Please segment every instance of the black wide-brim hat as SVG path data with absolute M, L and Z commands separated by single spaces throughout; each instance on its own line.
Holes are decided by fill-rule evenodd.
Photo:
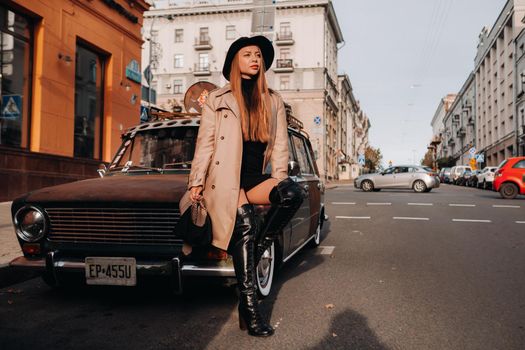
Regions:
M 230 79 L 231 64 L 237 52 L 242 48 L 248 46 L 254 45 L 258 47 L 261 51 L 262 56 L 264 63 L 265 69 L 268 70 L 272 64 L 274 59 L 274 49 L 272 44 L 270 40 L 263 36 L 259 35 L 258 36 L 248 37 L 241 37 L 232 43 L 226 55 L 226 56 L 222 72 L 225 78 L 229 81 Z

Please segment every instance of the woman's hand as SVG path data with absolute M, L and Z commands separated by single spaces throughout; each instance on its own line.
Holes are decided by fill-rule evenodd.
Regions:
M 190 199 L 194 202 L 201 201 L 202 199 L 202 195 L 203 187 L 201 186 L 195 186 L 190 188 Z

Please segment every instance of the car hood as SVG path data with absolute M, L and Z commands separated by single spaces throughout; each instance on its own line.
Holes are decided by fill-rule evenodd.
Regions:
M 187 184 L 188 174 L 156 174 L 154 175 L 137 175 L 107 176 L 103 178 L 89 179 L 45 188 L 32 192 L 25 196 L 24 200 L 31 203 L 42 202 L 65 202 L 88 203 L 112 202 L 141 203 L 177 203 L 187 188 Z

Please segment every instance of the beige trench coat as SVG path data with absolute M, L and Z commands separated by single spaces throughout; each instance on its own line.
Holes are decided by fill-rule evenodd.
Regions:
M 242 139 L 240 113 L 238 105 L 231 91 L 231 87 L 228 83 L 223 88 L 217 89 L 211 92 L 203 108 L 197 142 L 188 183 L 188 189 L 194 186 L 203 186 L 203 198 L 212 222 L 213 234 L 212 244 L 217 247 L 226 250 L 228 246 L 234 226 L 237 208 L 240 185 L 240 175 L 243 146 Z M 281 180 L 287 178 L 288 160 L 288 142 L 286 117 L 283 100 L 278 94 L 272 91 L 270 95 L 272 107 L 272 117 L 270 121 L 270 138 L 265 153 L 263 170 L 269 162 L 272 167 L 271 177 Z

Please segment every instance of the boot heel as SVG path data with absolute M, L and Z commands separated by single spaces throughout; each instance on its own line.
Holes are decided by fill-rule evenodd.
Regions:
M 247 330 L 247 326 L 246 322 L 243 317 L 239 314 L 239 326 L 240 330 L 245 331 Z

